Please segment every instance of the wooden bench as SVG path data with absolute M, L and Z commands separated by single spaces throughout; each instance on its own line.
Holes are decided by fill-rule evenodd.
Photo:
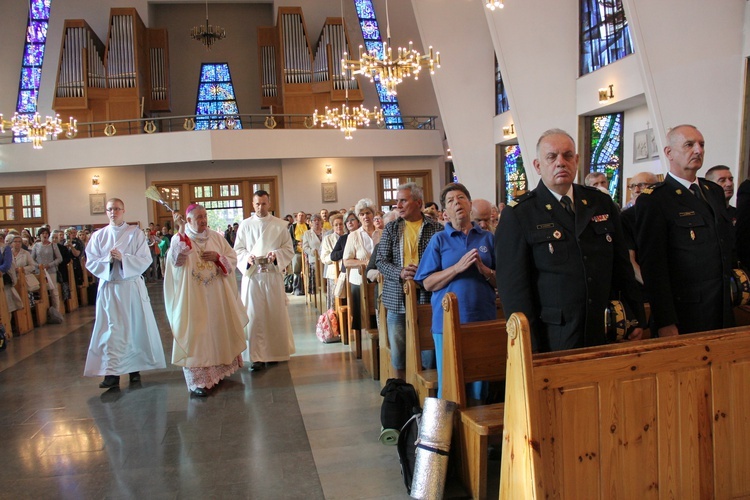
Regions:
M 361 297 L 360 304 L 361 328 L 362 358 L 365 368 L 375 381 L 380 379 L 380 349 L 379 344 L 380 340 L 378 327 L 373 319 L 376 313 L 376 309 L 380 301 L 376 294 L 376 288 L 379 294 L 382 289 L 382 277 L 381 275 L 380 286 L 376 287 L 376 283 L 370 283 L 365 276 L 363 279 L 364 284 L 360 286 Z M 365 270 L 362 266 L 361 271 Z
M 48 288 L 47 273 L 43 266 L 39 266 L 39 273 L 37 276 L 40 286 L 38 293 L 39 298 L 35 302 L 33 318 L 36 328 L 45 325 L 48 321 L 48 310 L 50 306 Z
M 86 268 L 86 261 L 85 257 L 81 257 L 82 275 L 82 285 L 76 287 L 78 295 L 79 306 L 82 307 L 89 305 L 88 302 L 88 287 L 90 283 L 89 278 L 89 274 Z
M 507 388 L 500 489 L 500 498 L 587 498 L 638 498 L 721 499 L 750 497 L 750 435 L 748 431 L 750 363 L 750 328 L 744 327 L 532 356 L 529 325 L 524 315 L 512 315 L 508 322 Z
M 16 268 L 17 280 L 15 288 L 21 299 L 22 304 L 22 308 L 17 310 L 12 313 L 15 320 L 16 327 L 19 334 L 22 335 L 31 331 L 34 327 L 32 313 L 28 293 L 27 283 L 25 276 L 25 272 L 23 268 Z
M 379 345 L 380 351 L 379 355 L 380 363 L 380 378 L 381 388 L 384 387 L 388 379 L 398 377 L 396 370 L 393 366 L 391 360 L 391 351 L 387 326 L 387 310 L 382 300 L 383 277 L 381 274 L 379 283 L 380 289 L 380 296 L 378 302 L 379 326 L 378 324 L 379 336 Z
M 323 276 L 324 267 L 318 250 L 314 250 L 314 255 L 316 260 L 315 265 L 315 273 L 316 285 L 315 289 L 316 297 L 316 301 L 319 311 L 322 313 L 327 311 L 327 279 Z
M 10 338 L 13 336 L 11 318 L 4 290 L 3 289 L 1 294 L 0 292 L 0 322 L 5 328 L 7 337 Z M 4 284 L 1 285 L 4 286 Z
M 61 272 L 67 273 L 67 282 L 69 286 L 69 290 L 70 294 L 69 298 L 64 300 L 65 306 L 65 311 L 68 313 L 72 312 L 78 309 L 79 305 L 77 289 L 73 264 L 70 260 L 67 265 Z M 62 294 L 61 296 L 60 295 L 62 301 Z
M 502 435 L 504 412 L 504 403 L 469 407 L 465 384 L 480 381 L 505 381 L 505 363 L 507 351 L 507 335 L 505 318 L 460 324 L 458 300 L 454 293 L 450 292 L 443 297 L 442 306 L 444 311 L 443 336 L 443 349 L 442 398 L 457 403 L 458 407 L 455 415 L 454 434 L 460 456 L 462 481 L 474 498 L 483 499 L 487 497 L 487 474 L 489 437 Z
M 432 316 L 432 306 L 428 304 L 417 304 L 417 284 L 412 280 L 406 280 L 404 285 L 406 316 L 406 334 L 405 361 L 406 381 L 414 386 L 422 406 L 426 397 L 437 397 L 437 369 L 423 369 L 422 364 L 421 352 L 427 350 L 435 350 L 434 339 L 431 332 Z
M 353 312 L 352 295 L 352 288 L 349 276 L 352 270 L 351 266 L 346 269 L 346 284 L 345 282 L 347 301 L 347 311 L 348 339 L 350 348 L 356 359 L 361 359 L 362 355 L 361 348 L 361 331 L 359 331 L 352 329 Z M 361 273 L 364 269 L 364 266 L 359 266 Z
M 343 344 L 348 345 L 349 343 L 349 322 L 348 318 L 349 316 L 347 302 L 347 287 L 344 285 L 344 292 L 342 296 L 334 299 L 335 310 L 338 318 L 339 329 L 341 338 Z M 335 261 L 336 276 L 340 276 L 341 261 Z

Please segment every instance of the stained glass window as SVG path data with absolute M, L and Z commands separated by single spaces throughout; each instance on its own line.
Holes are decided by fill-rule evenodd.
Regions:
M 524 193 L 528 190 L 527 179 L 519 145 L 503 146 L 504 152 L 504 171 L 505 193 L 505 203 L 508 203 Z
M 203 63 L 201 69 L 196 110 L 196 130 L 219 129 L 227 129 L 226 118 L 235 118 L 235 129 L 241 129 L 242 127 L 228 63 Z
M 27 115 L 31 118 L 37 110 L 37 97 L 41 81 L 41 74 L 49 22 L 51 0 L 31 0 L 25 40 L 16 110 L 20 114 Z M 13 142 L 28 142 L 29 138 L 25 136 L 21 137 L 15 136 Z
M 580 71 L 581 75 L 587 74 L 633 53 L 633 46 L 630 32 L 623 8 L 622 0 L 580 0 L 580 36 L 581 52 Z
M 496 92 L 496 114 L 500 114 L 506 112 L 510 110 L 507 94 L 505 90 L 503 79 L 501 74 L 499 65 L 496 56 L 495 59 L 495 70 Z
M 591 117 L 591 135 L 589 172 L 601 172 L 605 174 L 609 182 L 609 192 L 615 202 L 621 204 L 621 191 L 623 163 L 623 112 Z
M 371 0 L 354 0 L 355 7 L 357 12 L 363 37 L 365 44 L 365 49 L 369 52 L 375 51 L 380 59 L 384 57 L 384 51 L 378 23 L 376 18 L 374 9 Z M 395 95 L 389 95 L 384 87 L 376 78 L 375 83 L 384 117 L 386 127 L 390 129 L 403 129 L 404 127 L 397 99 Z

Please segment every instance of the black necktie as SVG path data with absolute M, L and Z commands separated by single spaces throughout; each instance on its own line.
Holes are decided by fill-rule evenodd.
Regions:
M 703 197 L 700 188 L 697 184 L 691 184 L 690 189 L 693 193 L 698 199 L 703 200 Z
M 566 212 L 572 217 L 574 218 L 575 214 L 572 204 L 572 200 L 566 195 L 565 195 L 561 197 L 561 202 L 564 207 Z

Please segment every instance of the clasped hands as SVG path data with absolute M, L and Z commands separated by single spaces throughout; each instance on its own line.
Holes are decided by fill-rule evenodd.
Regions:
M 492 270 L 486 266 L 484 264 L 479 254 L 477 249 L 471 249 L 453 266 L 457 274 L 467 270 L 474 264 L 483 277 L 487 278 L 487 276 L 492 274 Z

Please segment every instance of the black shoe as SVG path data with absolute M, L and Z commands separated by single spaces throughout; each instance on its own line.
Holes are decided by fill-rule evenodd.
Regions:
M 207 397 L 208 393 L 206 389 L 201 387 L 199 387 L 191 391 L 191 395 L 197 397 Z
M 141 381 L 141 377 L 139 372 L 131 372 L 129 375 L 129 381 L 131 384 L 138 383 Z
M 253 362 L 250 367 L 250 370 L 253 371 L 259 371 L 264 369 L 266 367 L 265 366 L 263 362 Z
M 119 387 L 120 376 L 106 375 L 103 381 L 99 384 L 99 388 L 108 389 L 115 387 Z

